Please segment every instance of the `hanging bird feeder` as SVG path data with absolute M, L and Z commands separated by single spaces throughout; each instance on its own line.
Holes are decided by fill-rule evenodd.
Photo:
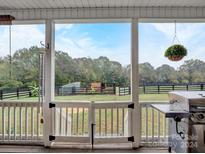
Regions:
M 169 60 L 174 61 L 179 61 L 183 59 L 187 54 L 187 49 L 182 45 L 180 43 L 177 37 L 176 28 L 176 20 L 175 22 L 175 30 L 174 37 L 172 43 L 174 45 L 172 45 L 165 51 L 164 56 L 168 58 Z M 177 42 L 177 43 L 174 42 L 178 41 Z

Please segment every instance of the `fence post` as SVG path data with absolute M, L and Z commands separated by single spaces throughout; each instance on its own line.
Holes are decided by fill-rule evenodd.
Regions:
M 188 92 L 189 88 L 189 85 L 187 84 L 186 89 Z
M 32 97 L 32 93 L 29 89 L 29 97 Z
M 203 91 L 204 87 L 204 85 L 202 84 L 199 86 L 201 87 L 201 91 Z
M 143 83 L 143 91 L 145 95 L 146 92 L 145 85 Z
M 19 88 L 17 88 L 16 91 L 17 99 L 19 99 Z
M 129 85 L 129 96 L 131 93 L 131 87 Z
M 113 85 L 113 94 L 116 94 L 116 87 L 117 86 Z
M 160 94 L 160 85 L 158 85 L 158 94 Z
M 3 90 L 0 90 L 0 100 L 3 100 Z
M 57 94 L 59 97 L 60 93 L 60 86 L 59 86 L 55 89 L 57 89 Z
M 175 86 L 173 84 L 172 86 L 172 90 L 174 91 L 175 90 Z
M 120 95 L 120 85 L 118 91 L 119 97 Z

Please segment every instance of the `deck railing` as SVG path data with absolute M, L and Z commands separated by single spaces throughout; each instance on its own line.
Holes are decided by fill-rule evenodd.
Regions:
M 141 142 L 143 145 L 150 146 L 160 146 L 165 145 L 167 144 L 168 134 L 168 121 L 164 114 L 157 110 L 152 107 L 151 104 L 166 104 L 169 102 L 165 101 L 158 101 L 156 102 L 141 102 Z
M 132 109 L 128 109 L 128 105 L 132 103 L 128 101 L 102 101 L 98 101 L 93 104 L 94 112 L 95 134 L 94 132 L 94 143 L 121 143 L 128 143 L 128 139 L 130 132 L 128 127 L 129 127 L 130 122 L 131 122 L 129 117 L 130 115 L 128 111 Z
M 57 136 L 57 142 L 59 137 L 63 137 L 64 141 L 89 142 L 90 144 L 92 134 L 91 130 L 92 125 L 90 124 L 95 124 L 94 133 L 94 138 L 97 143 L 101 143 L 107 139 L 115 138 L 114 142 L 121 142 L 125 141 L 125 137 L 129 137 L 129 130 L 130 122 L 128 117 L 130 116 L 128 106 L 131 102 L 95 102 L 95 103 L 87 101 L 88 102 L 55 102 L 56 106 L 52 111 L 53 119 L 53 128 L 54 132 L 53 135 Z M 36 143 L 38 144 L 43 142 L 43 125 L 40 121 L 41 117 L 39 103 L 35 102 L 24 102 L 0 101 L 0 143 Z M 168 123 L 163 113 L 161 113 L 151 107 L 151 104 L 158 103 L 169 103 L 167 102 L 141 102 L 141 140 L 143 145 L 150 146 L 159 146 L 164 144 L 167 140 L 167 129 Z
M 0 142 L 3 143 L 14 143 L 23 142 L 27 143 L 32 142 L 39 142 L 40 139 L 41 141 L 42 135 L 43 126 L 40 122 L 40 112 L 39 103 L 35 102 L 24 102 L 0 101 L 0 125 L 1 123 L 0 130 Z
M 56 106 L 53 110 L 53 112 L 54 118 L 53 116 L 54 124 L 54 134 L 60 136 L 88 136 L 88 118 L 89 114 L 90 102 L 89 101 L 85 101 L 83 102 L 55 102 Z

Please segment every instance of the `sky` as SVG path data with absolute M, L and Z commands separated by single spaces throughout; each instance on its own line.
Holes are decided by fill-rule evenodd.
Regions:
M 131 47 L 130 42 L 131 35 L 129 23 L 102 23 L 100 24 L 57 24 L 55 31 L 55 49 L 67 52 L 72 58 L 84 57 L 97 58 L 100 56 L 106 56 L 112 60 L 119 61 L 123 65 L 130 64 L 130 51 Z M 192 59 L 199 59 L 204 60 L 205 56 L 204 52 L 205 48 L 205 23 L 177 23 L 177 35 L 180 42 L 182 44 L 188 49 L 188 55 L 181 62 L 172 62 L 164 57 L 164 52 L 169 46 L 173 44 L 172 42 L 174 34 L 174 23 L 139 23 L 139 63 L 150 62 L 155 68 L 160 66 L 163 64 L 168 64 L 173 67 L 178 68 L 185 60 Z M 19 49 L 36 45 L 40 47 L 40 41 L 44 41 L 45 29 L 44 25 L 12 25 L 12 53 Z M 9 52 L 9 30 L 8 26 L 0 26 L 0 56 L 6 56 Z

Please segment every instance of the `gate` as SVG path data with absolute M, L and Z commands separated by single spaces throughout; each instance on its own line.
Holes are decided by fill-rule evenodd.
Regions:
M 99 144 L 102 143 L 128 143 L 134 141 L 134 139 L 131 135 L 131 115 L 133 104 L 130 102 L 113 101 L 107 102 L 109 101 L 103 102 L 105 101 L 99 102 L 82 101 L 78 102 L 76 101 L 74 102 L 60 102 L 50 103 L 49 107 L 52 111 L 51 110 L 53 132 L 51 136 L 50 134 L 49 140 L 54 142 L 75 143 Z
M 91 104 L 88 100 L 83 102 L 60 102 L 50 103 L 49 107 L 51 108 L 52 112 L 52 121 L 53 133 L 49 138 L 50 141 L 59 142 L 84 143 L 90 143 L 90 137 L 91 135 L 89 131 L 91 129 L 89 123 L 90 119 L 89 118 L 89 114 L 91 110 Z
M 130 130 L 131 126 L 131 120 L 130 122 L 131 116 L 131 102 L 117 102 L 111 101 L 109 102 L 96 102 L 93 104 L 94 108 L 94 121 L 95 125 L 94 134 L 94 142 L 95 144 L 102 143 L 127 143 L 134 140 L 133 139 L 130 135 L 131 134 Z

